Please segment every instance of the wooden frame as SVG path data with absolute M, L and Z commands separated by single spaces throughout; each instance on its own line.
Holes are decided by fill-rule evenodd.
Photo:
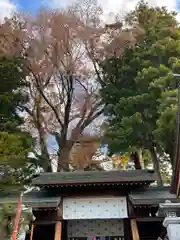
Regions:
M 55 231 L 55 235 L 54 240 L 61 240 L 62 232 L 62 224 L 59 220 L 56 224 Z
M 140 240 L 138 228 L 136 219 L 131 219 L 130 221 L 132 234 L 133 240 Z

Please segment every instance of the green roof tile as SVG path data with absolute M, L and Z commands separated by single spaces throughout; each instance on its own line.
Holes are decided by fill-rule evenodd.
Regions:
M 132 205 L 159 205 L 159 203 L 163 203 L 167 200 L 169 200 L 172 202 L 180 202 L 180 199 L 177 199 L 175 194 L 171 194 L 170 191 L 170 187 L 148 187 L 150 188 L 146 189 L 137 192 L 137 191 L 132 192 L 129 196 L 130 201 L 134 204 Z
M 59 203 L 60 203 L 61 197 L 59 196 L 52 196 L 48 195 L 45 191 L 37 191 L 35 192 L 30 192 L 27 194 L 23 196 L 23 204 L 28 207 L 28 206 L 34 208 L 54 208 L 58 207 Z M 0 197 L 0 205 L 3 205 L 4 203 L 13 204 L 17 204 L 18 200 L 19 200 L 19 196 L 8 196 L 4 197 Z
M 38 178 L 33 179 L 32 184 L 37 186 L 58 185 L 70 185 L 87 184 L 85 185 L 92 184 L 100 184 L 111 183 L 126 184 L 130 183 L 132 184 L 136 184 L 139 182 L 150 183 L 155 181 L 156 179 L 155 175 L 153 171 L 141 170 L 133 170 L 129 171 L 101 171 L 103 172 L 93 171 L 70 172 L 50 173 L 45 173 L 41 174 Z

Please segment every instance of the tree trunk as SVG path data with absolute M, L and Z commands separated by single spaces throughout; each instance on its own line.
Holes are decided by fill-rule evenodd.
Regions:
M 158 160 L 156 151 L 154 147 L 152 146 L 149 150 L 151 154 L 154 168 L 155 172 L 157 175 L 157 185 L 159 186 L 163 186 L 162 175 L 161 177 L 160 167 L 159 160 Z
M 144 161 L 142 151 L 142 149 L 140 149 L 136 152 L 138 152 L 139 159 L 142 170 L 143 169 L 145 168 L 144 165 Z
M 69 150 L 65 149 L 61 149 L 59 154 L 58 155 L 58 161 L 57 172 L 66 171 L 66 172 L 69 171 L 69 161 L 70 163 L 69 157 L 70 153 Z
M 84 128 L 78 125 L 72 130 L 70 140 L 67 140 L 67 136 L 65 132 L 64 136 L 61 136 L 60 138 L 58 137 L 60 136 L 56 135 L 56 140 L 59 146 L 58 159 L 57 173 L 63 170 L 65 171 L 69 171 L 70 155 L 70 153 L 74 145 L 77 141 Z
M 35 116 L 33 116 L 34 120 L 35 123 L 38 131 L 40 143 L 41 155 L 41 164 L 45 172 L 52 172 L 52 167 L 50 158 L 49 153 L 47 148 L 46 137 L 44 130 L 43 126 L 42 128 L 41 116 L 41 112 L 40 105 L 41 101 L 41 97 L 40 95 L 38 100 L 37 98 L 37 103 L 39 102 L 39 104 L 37 104 L 36 108 L 35 112 Z
M 50 159 L 48 151 L 46 142 L 44 134 L 44 131 L 40 125 L 41 124 L 37 124 L 38 126 L 37 130 L 38 129 L 40 144 L 41 152 L 42 162 L 42 166 L 45 172 L 52 172 L 51 160 Z
M 59 149 L 58 156 L 58 161 L 57 172 L 64 171 L 69 171 L 70 155 L 71 150 L 74 144 L 73 142 L 69 142 L 67 141 L 65 145 L 66 146 L 64 146 Z
M 133 152 L 132 154 L 132 158 L 134 162 L 135 166 L 135 169 L 142 169 L 139 156 L 138 152 Z

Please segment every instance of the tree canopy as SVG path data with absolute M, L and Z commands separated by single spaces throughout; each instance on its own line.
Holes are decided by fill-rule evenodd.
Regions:
M 6 48 L 16 53 L 19 51 L 20 55 L 23 55 L 27 74 L 25 91 L 29 97 L 29 100 L 24 108 L 26 112 L 25 117 L 25 124 L 26 128 L 30 129 L 37 140 L 36 156 L 40 161 L 44 171 L 52 171 L 53 169 L 69 171 L 70 159 L 71 152 L 76 144 L 89 127 L 90 132 L 95 121 L 98 120 L 104 111 L 104 107 L 99 94 L 100 83 L 103 81 L 99 66 L 100 62 L 108 56 L 121 55 L 125 46 L 133 46 L 137 38 L 142 34 L 139 26 L 135 23 L 131 29 L 124 29 L 122 23 L 115 18 L 115 24 L 106 25 L 102 20 L 103 10 L 96 0 L 78 0 L 58 11 L 44 10 L 39 11 L 36 16 L 30 17 L 25 15 L 18 18 L 9 19 L 0 30 L 1 36 L 5 31 L 3 45 L 7 45 L 8 41 L 12 46 L 15 42 L 16 48 Z M 53 137 L 56 146 L 53 150 L 49 149 L 47 142 L 49 136 Z M 96 129 L 96 134 L 100 131 Z
M 33 141 L 29 133 L 22 130 L 21 127 L 23 123 L 23 119 L 22 114 L 23 106 L 27 99 L 22 90 L 24 86 L 24 80 L 25 76 L 20 59 L 15 59 L 17 58 L 10 59 L 3 57 L 0 60 L 0 76 L 1 80 L 0 87 L 0 144 L 0 166 L 1 178 L 0 191 L 6 192 L 19 191 L 19 187 L 21 187 L 25 176 L 23 171 L 30 166 L 28 160 L 28 156 L 32 149 L 32 145 Z
M 169 12 L 165 7 L 159 8 L 150 7 L 142 1 L 138 5 L 135 10 L 130 13 L 126 20 L 129 27 L 133 22 L 137 22 L 145 31 L 144 37 L 137 42 L 134 48 L 126 48 L 121 58 L 110 58 L 105 60 L 102 64 L 103 73 L 106 84 L 102 88 L 102 97 L 106 106 L 106 113 L 108 125 L 105 138 L 109 145 L 110 153 L 115 153 L 120 151 L 129 149 L 134 147 L 146 149 L 150 151 L 155 169 L 159 177 L 157 182 L 162 185 L 158 156 L 164 151 L 170 155 L 171 162 L 173 162 L 173 142 L 175 130 L 175 115 L 177 108 L 177 83 L 172 73 L 174 71 L 179 72 L 178 59 L 180 52 L 180 32 L 178 24 L 175 17 L 177 15 L 173 12 Z
M 0 59 L 0 77 L 1 81 L 0 90 L 0 131 L 9 132 L 15 132 L 19 131 L 19 126 L 23 123 L 23 119 L 19 114 L 22 109 L 22 106 L 26 100 L 26 96 L 21 93 L 21 88 L 24 87 L 24 79 L 25 77 L 24 72 L 22 72 L 21 60 L 17 58 L 11 60 L 4 57 Z
M 0 130 L 5 152 L 8 142 L 14 141 L 14 133 L 17 137 L 17 144 L 12 144 L 13 151 L 18 145 L 24 144 L 24 152 L 15 156 L 24 159 L 30 149 L 31 136 L 29 139 L 27 131 L 30 131 L 36 141 L 34 162 L 46 171 L 61 170 L 69 171 L 72 153 L 84 135 L 90 132 L 90 138 L 100 134 L 101 117 L 104 112 L 104 105 L 108 124 L 105 138 L 109 144 L 110 153 L 127 152 L 131 149 L 146 149 L 150 151 L 156 171 L 159 172 L 159 165 L 158 156 L 164 153 L 170 154 L 170 161 L 173 162 L 173 144 L 175 124 L 175 113 L 177 109 L 177 84 L 172 72 L 179 73 L 179 29 L 174 12 L 168 12 L 166 8 L 152 8 L 143 2 L 140 2 L 134 11 L 130 12 L 122 22 L 116 16 L 114 24 L 105 24 L 102 20 L 102 8 L 94 1 L 78 0 L 60 11 L 42 10 L 32 17 L 25 15 L 18 18 L 6 19 L 0 28 L 0 75 L 3 80 L 0 85 Z M 81 164 L 74 164 L 83 167 L 87 159 L 86 154 L 81 154 Z M 53 137 L 55 144 L 52 150 L 49 146 L 49 137 Z M 92 149 L 88 149 L 88 155 L 92 156 Z M 78 158 L 83 151 L 77 151 Z M 10 156 L 3 161 L 11 161 Z

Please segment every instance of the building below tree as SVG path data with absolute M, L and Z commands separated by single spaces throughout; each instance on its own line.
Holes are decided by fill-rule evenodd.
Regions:
M 159 204 L 169 200 L 173 202 L 179 201 L 174 194 L 170 194 L 169 187 L 154 187 L 149 185 L 155 182 L 156 177 L 153 171 L 143 170 L 132 170 L 128 171 L 84 171 L 57 173 L 44 173 L 32 180 L 33 185 L 41 189 L 37 192 L 32 192 L 24 196 L 23 200 L 24 204 L 33 208 L 33 214 L 35 218 L 31 225 L 31 231 L 26 235 L 26 240 L 90 240 L 94 239 L 99 240 L 149 240 L 165 239 L 166 231 L 162 224 L 164 217 L 158 214 L 159 208 Z M 5 200 L 1 199 L 2 203 Z

